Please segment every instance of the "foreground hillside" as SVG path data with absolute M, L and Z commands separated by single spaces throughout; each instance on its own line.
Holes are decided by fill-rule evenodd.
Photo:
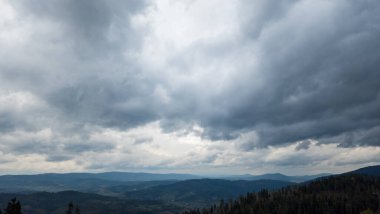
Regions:
M 226 203 L 222 201 L 218 204 L 201 211 L 197 210 L 190 210 L 184 214 L 194 214 L 201 213 L 205 214 L 234 213 L 271 213 L 276 214 L 280 213 L 287 214 L 299 213 L 316 214 L 324 213 L 339 214 L 379 213 L 380 213 L 380 178 L 376 176 L 372 176 L 359 174 L 346 174 L 344 175 L 334 176 L 318 179 L 306 184 L 288 187 L 275 191 L 271 192 L 264 190 L 257 193 L 249 193 L 240 197 L 234 201 Z

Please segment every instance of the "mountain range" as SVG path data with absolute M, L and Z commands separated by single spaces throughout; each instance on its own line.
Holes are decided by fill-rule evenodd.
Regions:
M 256 192 L 262 189 L 274 190 L 290 186 L 297 186 L 322 177 L 333 177 L 326 174 L 303 176 L 288 176 L 278 173 L 259 175 L 244 175 L 226 176 L 219 178 L 206 178 L 201 176 L 186 174 L 163 174 L 116 172 L 106 173 L 79 173 L 24 175 L 8 175 L 0 176 L 0 206 L 4 206 L 10 198 L 16 197 L 22 202 L 25 213 L 62 213 L 69 201 L 72 201 L 90 213 L 177 213 L 191 208 L 206 207 L 221 200 L 233 199 L 248 192 Z M 380 166 L 371 166 L 352 171 L 344 174 L 362 174 L 380 176 Z
M 299 183 L 314 179 L 316 178 L 323 177 L 331 175 L 332 174 L 327 173 L 323 173 L 314 175 L 294 176 L 290 176 L 279 173 L 267 173 L 269 174 L 257 175 L 253 175 L 249 174 L 241 175 L 228 176 L 224 177 L 224 179 L 233 180 L 278 180 L 292 182 Z
M 55 173 L 51 173 L 31 175 L 6 175 L 0 176 L 0 192 L 13 193 L 11 192 L 22 193 L 41 191 L 55 192 L 71 190 L 94 193 L 100 193 L 104 195 L 114 195 L 114 191 L 120 193 L 117 187 L 119 187 L 124 190 L 136 190 L 163 184 L 168 184 L 180 181 L 194 179 L 213 178 L 211 177 L 186 174 L 165 174 L 143 173 L 121 172 L 105 172 L 103 173 L 65 173 L 61 174 Z M 299 183 L 316 178 L 329 175 L 330 174 L 324 174 L 301 176 L 289 176 L 278 173 L 272 173 L 274 174 L 252 175 L 238 175 L 217 177 L 214 179 L 233 180 L 231 181 L 242 180 L 252 181 L 259 180 L 275 180 Z M 111 193 L 108 189 L 112 189 Z

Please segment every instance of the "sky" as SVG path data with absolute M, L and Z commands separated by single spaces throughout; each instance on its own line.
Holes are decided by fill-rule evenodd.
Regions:
M 136 171 L 163 173 L 172 172 L 201 174 L 257 174 L 277 172 L 293 175 L 324 173 L 340 173 L 364 166 L 380 164 L 380 2 L 376 0 L 206 0 L 48 0 L 0 0 L 0 174 L 13 174 L 55 172 L 75 172 Z

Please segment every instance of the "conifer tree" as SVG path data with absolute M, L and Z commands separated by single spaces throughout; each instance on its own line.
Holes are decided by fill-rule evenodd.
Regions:
M 80 214 L 80 212 L 81 214 L 80 209 L 78 205 L 75 206 L 75 213 L 74 210 L 74 205 L 71 201 L 68 205 L 68 207 L 66 213 L 67 214 Z
M 7 206 L 4 210 L 4 213 L 2 214 L 21 214 L 21 205 L 19 201 L 18 202 L 16 198 L 11 199 L 8 203 Z
M 67 208 L 66 214 L 73 214 L 73 212 L 74 206 L 72 202 L 71 201 L 68 205 L 68 210 Z

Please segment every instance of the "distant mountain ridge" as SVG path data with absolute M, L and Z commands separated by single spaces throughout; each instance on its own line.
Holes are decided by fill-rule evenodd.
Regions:
M 0 179 L 4 179 L 8 178 L 13 179 L 30 179 L 37 180 L 58 179 L 62 180 L 69 179 L 98 179 L 116 181 L 144 181 L 167 180 L 182 180 L 200 178 L 200 176 L 193 175 L 189 174 L 179 174 L 173 173 L 161 174 L 133 172 L 104 172 L 102 173 L 48 173 L 29 175 L 4 175 L 0 176 Z
M 120 172 L 107 172 L 103 173 L 66 173 L 62 174 L 54 173 L 39 174 L 33 175 L 6 175 L 0 176 L 0 192 L 16 192 L 20 193 L 27 192 L 43 191 L 54 192 L 72 190 L 88 192 L 97 192 L 105 188 L 115 186 L 131 186 L 138 185 L 138 188 L 142 188 L 141 183 L 146 183 L 148 187 L 154 184 L 159 185 L 161 181 L 167 183 L 167 181 L 176 181 L 199 178 L 198 176 L 187 174 L 162 174 L 142 173 Z
M 174 173 L 164 174 L 145 173 L 123 172 L 104 172 L 102 173 L 50 173 L 30 175 L 4 175 L 0 176 L 0 192 L 9 192 L 26 193 L 40 191 L 57 192 L 71 190 L 96 193 L 102 192 L 102 194 L 106 194 L 110 187 L 120 186 L 122 190 L 141 189 L 161 184 L 174 183 L 169 181 L 181 181 L 195 179 L 202 179 L 207 177 L 189 174 L 178 174 Z M 328 175 L 327 174 L 323 174 L 308 176 L 288 176 L 277 173 L 272 174 L 256 175 L 239 175 L 223 177 L 219 177 L 216 179 L 235 180 L 246 180 L 250 181 L 259 180 L 277 180 L 297 183 L 316 178 L 316 177 Z M 108 188 L 105 192 L 104 188 Z
M 224 177 L 224 179 L 233 180 L 266 180 L 264 179 L 271 180 L 276 180 L 292 182 L 299 183 L 314 179 L 320 177 L 328 176 L 332 174 L 324 173 L 314 175 L 294 176 L 289 176 L 279 173 L 267 173 L 269 174 L 256 175 L 252 175 L 248 174 L 244 175 L 240 175 L 230 176 Z

